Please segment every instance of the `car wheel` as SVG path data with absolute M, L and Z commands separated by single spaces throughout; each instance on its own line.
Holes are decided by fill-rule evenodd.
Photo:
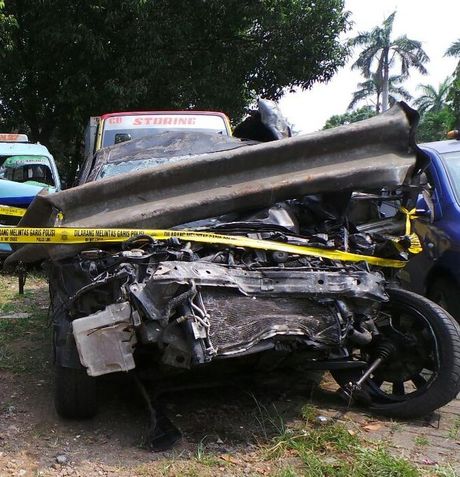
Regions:
M 88 376 L 85 369 L 74 369 L 56 365 L 55 374 L 55 406 L 56 410 L 61 417 L 72 419 L 80 419 L 91 418 L 97 413 L 96 379 Z
M 457 322 L 444 310 L 438 305 L 427 299 L 411 292 L 393 289 L 388 291 L 390 298 L 389 302 L 382 307 L 382 311 L 375 321 L 379 331 L 382 345 L 391 345 L 392 353 L 370 376 L 363 384 L 357 395 L 374 412 L 391 417 L 400 418 L 411 418 L 420 417 L 430 413 L 451 401 L 460 392 L 460 328 Z M 349 371 L 332 371 L 337 383 L 346 389 L 348 383 L 357 381 L 362 375 L 363 370 Z M 361 359 L 371 363 L 376 357 L 370 349 L 353 350 Z
M 427 294 L 428 298 L 435 302 L 450 313 L 459 323 L 460 321 L 460 290 L 456 283 L 451 279 L 443 277 L 438 277 L 429 285 Z

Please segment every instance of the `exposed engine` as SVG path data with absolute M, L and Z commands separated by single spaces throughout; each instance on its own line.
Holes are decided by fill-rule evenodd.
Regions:
M 86 250 L 73 258 L 54 265 L 50 279 L 58 284 L 60 275 L 73 278 L 53 288 L 62 291 L 52 299 L 55 307 L 60 307 L 70 320 L 81 362 L 92 376 L 118 371 L 126 371 L 135 367 L 134 352 L 140 347 L 161 355 L 161 362 L 168 366 L 188 368 L 214 360 L 271 350 L 288 352 L 307 350 L 318 360 L 344 359 L 348 356 L 347 342 L 369 343 L 377 329 L 372 322 L 379 303 L 389 300 L 385 291 L 385 279 L 381 271 L 371 271 L 366 262 L 349 262 L 291 254 L 281 251 L 250 250 L 246 248 L 209 245 L 176 240 L 158 241 L 141 236 L 124 244 L 122 251 Z M 302 202 L 292 201 L 252 215 L 240 221 L 224 222 L 222 218 L 208 221 L 206 230 L 328 250 L 339 249 L 370 254 L 386 252 L 398 257 L 401 252 L 392 241 L 358 232 L 350 233 L 348 225 L 334 219 L 334 227 L 323 221 L 323 230 L 308 233 L 308 203 L 312 215 L 320 208 L 314 198 L 305 198 Z M 63 320 L 57 320 L 58 336 L 63 336 Z

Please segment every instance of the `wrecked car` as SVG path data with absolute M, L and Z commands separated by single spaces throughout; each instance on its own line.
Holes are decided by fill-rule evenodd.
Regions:
M 96 235 L 79 245 L 28 245 L 18 249 L 8 262 L 46 260 L 51 294 L 56 370 L 56 409 L 64 417 L 90 417 L 97 411 L 95 377 L 116 372 L 138 372 L 147 369 L 158 376 L 237 361 L 243 367 L 302 363 L 304 369 L 329 370 L 340 386 L 347 401 L 357 401 L 375 412 L 399 419 L 425 415 L 449 402 L 460 391 L 460 328 L 442 308 L 425 298 L 398 288 L 397 275 L 415 248 L 408 215 L 401 212 L 390 218 L 383 217 L 379 206 L 383 198 L 410 212 L 419 196 L 419 178 L 427 162 L 424 154 L 413 142 L 417 114 L 402 102 L 380 116 L 358 123 L 308 135 L 284 138 L 272 117 L 266 124 L 275 141 L 263 142 L 196 132 L 168 132 L 127 142 L 99 151 L 85 184 L 57 194 L 37 197 L 19 224 L 26 227 L 86 227 L 139 230 L 123 243 L 99 241 Z M 157 448 L 175 439 L 165 437 L 164 420 L 156 422 Z

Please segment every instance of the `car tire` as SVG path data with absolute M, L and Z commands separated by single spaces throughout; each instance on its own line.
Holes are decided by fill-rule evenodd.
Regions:
M 55 370 L 55 407 L 57 412 L 61 417 L 71 419 L 85 419 L 93 417 L 97 412 L 96 379 L 88 376 L 85 369 L 75 369 L 56 365 Z
M 455 318 L 457 322 L 460 322 L 460 289 L 453 280 L 446 277 L 436 277 L 428 288 L 427 297 L 439 305 L 451 314 Z
M 366 404 L 375 413 L 395 418 L 413 418 L 425 416 L 446 404 L 456 397 L 460 390 L 460 326 L 443 308 L 426 298 L 405 290 L 393 289 L 388 291 L 390 298 L 388 310 L 395 309 L 399 312 L 410 314 L 415 318 L 416 326 L 424 327 L 421 334 L 431 334 L 430 340 L 434 344 L 436 365 L 432 375 L 426 384 L 419 384 L 415 392 L 403 393 L 399 396 L 392 391 L 386 395 L 377 387 L 381 385 L 374 382 L 374 376 L 365 382 L 362 388 L 366 395 L 367 400 Z M 357 381 L 361 375 L 362 371 L 353 372 L 349 371 L 344 372 L 334 371 L 332 373 L 338 384 L 344 387 L 351 381 Z M 404 368 L 405 363 L 394 361 L 389 366 Z

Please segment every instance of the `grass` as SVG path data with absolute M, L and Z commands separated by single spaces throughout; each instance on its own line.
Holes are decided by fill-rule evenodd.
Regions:
M 430 471 L 418 467 L 405 458 L 393 455 L 388 444 L 384 442 L 377 443 L 368 441 L 354 431 L 350 430 L 344 423 L 331 420 L 327 423 L 319 426 L 315 423 L 318 412 L 315 407 L 309 404 L 304 406 L 300 412 L 306 424 L 300 429 L 288 430 L 273 439 L 273 445 L 268 448 L 268 458 L 282 462 L 286 457 L 299 459 L 297 464 L 283 467 L 276 473 L 276 477 L 371 477 L 417 477 L 421 476 L 438 477 L 454 477 L 458 475 L 451 466 L 438 466 Z M 423 435 L 417 437 L 415 443 L 421 447 L 429 444 L 428 439 Z
M 306 422 L 311 423 L 317 418 L 318 414 L 317 408 L 314 406 L 310 404 L 306 404 L 302 407 L 301 412 L 301 414 L 303 418 Z
M 459 437 L 460 431 L 460 417 L 456 417 L 454 421 L 449 430 L 448 437 L 452 439 L 456 439 Z
M 276 477 L 297 477 L 298 475 L 295 470 L 292 466 L 288 466 L 290 467 L 286 467 L 278 471 L 278 472 L 276 475 Z
M 425 446 L 429 444 L 429 440 L 428 439 L 425 435 L 415 436 L 414 442 L 416 446 Z
M 458 473 L 456 472 L 454 468 L 449 465 L 447 466 L 439 467 L 436 467 L 434 476 L 438 477 L 458 477 Z
M 358 477 L 416 477 L 420 475 L 419 470 L 407 460 L 391 455 L 387 447 L 382 444 L 378 445 L 364 442 L 359 436 L 349 431 L 344 424 L 331 422 L 318 428 L 308 425 L 300 432 L 288 432 L 278 437 L 275 443 L 269 450 L 273 458 L 281 459 L 287 455 L 294 455 L 298 457 L 301 463 L 298 475 L 309 477 L 346 477 L 352 475 Z M 293 469 L 286 469 L 287 475 L 292 474 Z
M 208 436 L 205 436 L 198 444 L 195 456 L 197 462 L 203 465 L 211 467 L 221 464 L 217 456 L 211 453 L 207 452 L 205 442 Z
M 17 277 L 9 275 L 0 275 L 0 316 L 4 316 L 0 320 L 0 369 L 16 372 L 32 372 L 43 371 L 49 367 L 49 357 L 51 353 L 50 342 L 50 329 L 47 316 L 48 296 L 46 280 L 39 276 L 28 277 L 24 295 L 19 295 L 17 285 Z M 14 313 L 24 313 L 30 316 L 26 318 L 14 318 Z M 6 318 L 5 315 L 13 315 Z
M 260 430 L 264 440 L 268 440 L 273 434 L 283 434 L 286 430 L 284 420 L 275 405 L 273 403 L 270 409 L 266 406 L 260 401 L 252 394 L 250 394 L 256 405 L 256 421 L 258 422 Z

